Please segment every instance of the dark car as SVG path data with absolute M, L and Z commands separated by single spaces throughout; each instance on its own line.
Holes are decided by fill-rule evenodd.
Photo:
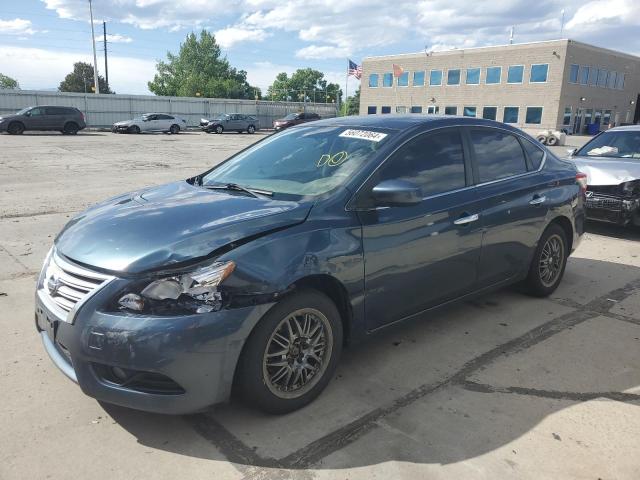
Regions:
M 268 412 L 288 412 L 307 404 L 325 388 L 334 372 L 343 347 L 385 327 L 453 302 L 521 281 L 532 295 L 548 296 L 560 283 L 569 254 L 575 249 L 583 232 L 584 187 L 574 165 L 559 159 L 520 130 L 496 122 L 472 118 L 386 115 L 336 118 L 296 127 L 262 140 L 196 177 L 115 197 L 72 218 L 57 237 L 37 283 L 36 306 L 37 327 L 45 347 L 55 364 L 91 397 L 128 407 L 166 413 L 192 412 L 229 399 L 233 387 L 250 403 Z
M 208 133 L 216 133 L 220 134 L 226 131 L 245 132 L 252 134 L 259 128 L 258 119 L 253 116 L 242 114 L 222 114 L 210 120 L 202 119 L 200 125 L 202 130 Z
M 281 119 L 274 120 L 273 126 L 276 131 L 279 131 L 292 126 L 307 122 L 320 120 L 321 118 L 318 113 L 302 112 L 288 114 L 288 115 Z
M 75 134 L 86 127 L 84 114 L 76 108 L 72 107 L 52 106 L 26 107 L 15 114 L 0 117 L 0 132 L 5 131 L 9 133 L 18 135 L 26 131 L 59 131 L 64 134 Z
M 592 139 L 580 149 L 570 151 L 571 157 L 579 170 L 585 173 L 588 185 L 586 195 L 586 215 L 588 219 L 618 224 L 622 226 L 629 225 L 640 226 L 640 125 L 613 128 L 601 133 Z

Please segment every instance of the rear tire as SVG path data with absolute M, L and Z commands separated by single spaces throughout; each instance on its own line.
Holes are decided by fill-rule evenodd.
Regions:
M 537 141 L 544 145 L 546 144 L 547 140 L 547 136 L 545 135 L 538 135 L 536 138 Z
M 556 136 L 552 135 L 547 138 L 547 140 L 546 145 L 550 146 L 554 146 L 558 144 L 558 139 Z
M 134 125 L 132 126 L 130 126 L 127 131 L 129 133 L 136 134 L 140 134 L 141 132 L 140 128 L 138 126 Z
M 25 130 L 24 124 L 20 122 L 13 122 L 8 126 L 7 130 L 9 134 L 16 135 L 21 135 Z
M 565 269 L 569 253 L 568 243 L 564 229 L 556 224 L 551 224 L 544 232 L 540 239 L 532 260 L 527 278 L 524 285 L 526 293 L 534 296 L 545 297 L 554 292 L 562 279 Z
M 65 134 L 70 135 L 74 135 L 78 133 L 79 129 L 79 125 L 78 125 L 74 122 L 68 122 L 64 125 L 63 132 Z
M 180 127 L 176 124 L 172 124 L 169 130 L 169 132 L 172 134 L 176 134 L 180 133 Z
M 236 374 L 236 383 L 245 400 L 257 408 L 268 413 L 281 414 L 296 410 L 308 404 L 318 396 L 330 381 L 336 368 L 342 348 L 343 335 L 341 318 L 335 305 L 327 296 L 315 290 L 303 290 L 285 298 L 269 310 L 253 330 L 244 347 Z
M 254 134 L 256 130 L 254 125 L 249 125 L 247 129 L 247 132 L 250 134 Z

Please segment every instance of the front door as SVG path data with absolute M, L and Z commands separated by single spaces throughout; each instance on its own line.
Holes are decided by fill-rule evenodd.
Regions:
M 480 207 L 473 188 L 467 188 L 471 180 L 470 162 L 464 152 L 460 131 L 455 127 L 421 135 L 411 140 L 384 162 L 365 187 L 363 195 L 367 195 L 375 185 L 384 180 L 399 179 L 413 182 L 422 188 L 423 202 L 414 206 L 372 208 L 357 212 L 362 224 L 363 246 L 365 261 L 365 307 L 368 329 L 373 330 L 386 324 L 402 319 L 471 291 L 475 286 L 482 234 L 477 215 Z
M 474 161 L 478 198 L 482 203 L 480 216 L 483 230 L 482 249 L 478 272 L 479 285 L 488 286 L 510 280 L 528 270 L 531 256 L 544 228 L 551 198 L 547 198 L 550 181 L 538 172 L 544 153 L 538 146 L 509 132 L 492 128 L 474 127 L 468 129 L 469 138 Z
M 25 120 L 26 128 L 30 130 L 45 130 L 48 128 L 46 111 L 45 107 L 35 107 L 30 110 L 26 119 Z

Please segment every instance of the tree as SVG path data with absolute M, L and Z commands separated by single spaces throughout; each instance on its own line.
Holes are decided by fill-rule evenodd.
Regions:
M 61 83 L 57 89 L 61 92 L 67 92 L 92 93 L 94 85 L 94 70 L 91 64 L 83 62 L 75 62 L 72 73 L 69 73 Z M 100 93 L 104 93 L 111 94 L 115 92 L 108 88 L 105 80 L 102 76 L 98 75 L 98 80 Z
M 1 73 L 0 74 L 0 89 L 20 89 L 18 81 L 12 78 Z
M 250 85 L 247 80 L 247 72 L 231 67 L 226 57 L 222 56 L 220 47 L 217 43 L 214 35 L 203 29 L 198 38 L 193 32 L 187 35 L 185 42 L 181 44 L 177 55 L 167 51 L 167 62 L 160 60 L 156 64 L 157 73 L 152 81 L 148 82 L 149 90 L 157 95 L 168 96 L 199 96 L 211 98 L 223 98 L 252 99 L 261 97 L 260 89 Z
M 342 114 L 344 115 L 346 110 L 346 115 L 359 115 L 360 97 L 360 88 L 359 86 L 354 95 L 349 97 L 341 109 Z
M 267 92 L 267 98 L 271 100 L 292 101 L 304 101 L 334 103 L 342 96 L 342 92 L 337 84 L 330 83 L 324 78 L 324 74 L 320 71 L 309 68 L 296 70 L 290 77 L 284 72 L 278 74 Z

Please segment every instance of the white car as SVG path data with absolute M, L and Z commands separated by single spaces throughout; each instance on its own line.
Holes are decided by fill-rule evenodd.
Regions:
M 165 132 L 177 134 L 181 131 L 186 130 L 187 126 L 186 120 L 176 116 L 162 113 L 147 113 L 131 120 L 123 121 L 115 123 L 112 128 L 112 133 L 131 133 L 154 132 Z

